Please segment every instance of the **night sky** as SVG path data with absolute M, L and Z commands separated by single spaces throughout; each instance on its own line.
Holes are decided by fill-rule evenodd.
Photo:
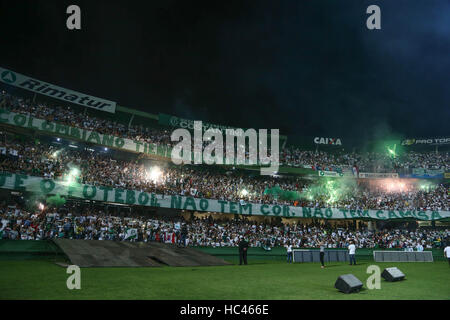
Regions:
M 0 1 L 0 66 L 61 86 L 114 101 L 123 106 L 153 113 L 163 112 L 195 120 L 246 128 L 279 128 L 285 135 L 370 139 L 386 137 L 392 133 L 412 137 L 449 136 L 450 102 L 450 0 L 343 1 L 329 0 L 313 1 L 177 1 L 173 0 L 153 1 Z M 69 31 L 66 27 L 66 7 L 71 4 L 80 5 L 82 13 L 82 31 Z M 366 7 L 375 3 L 381 7 L 381 30 L 367 30 L 366 25 Z

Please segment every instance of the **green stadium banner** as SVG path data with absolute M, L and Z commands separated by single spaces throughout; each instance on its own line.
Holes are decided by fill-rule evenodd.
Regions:
M 193 130 L 194 128 L 194 122 L 193 120 L 185 119 L 174 116 L 168 115 L 163 113 L 159 113 L 158 118 L 158 123 L 165 126 L 169 126 L 173 127 L 182 128 Z M 211 124 L 206 122 L 202 122 L 203 130 L 214 129 L 218 129 L 224 132 L 226 129 L 230 129 L 234 130 L 239 129 L 229 126 Z
M 40 131 L 48 134 L 48 133 L 72 138 L 86 142 L 124 150 L 134 152 L 160 156 L 170 158 L 171 154 L 171 150 L 168 146 L 147 143 L 119 137 L 118 136 L 103 134 L 97 132 L 69 126 L 54 122 L 49 122 L 45 120 L 27 115 L 15 113 L 5 109 L 0 108 L 0 124 L 4 124 L 26 128 Z
M 10 125 L 39 131 L 48 134 L 66 137 L 112 148 L 139 153 L 158 156 L 168 159 L 172 159 L 172 147 L 161 144 L 141 142 L 112 135 L 102 134 L 97 132 L 70 126 L 55 122 L 51 122 L 25 114 L 15 113 L 5 109 L 0 108 L 0 124 Z M 194 159 L 194 154 L 192 153 L 192 162 Z M 225 155 L 224 162 L 225 164 Z
M 307 218 L 334 219 L 367 219 L 388 220 L 397 219 L 438 220 L 450 217 L 450 211 L 378 210 L 354 210 L 331 208 L 311 208 L 282 205 L 273 205 L 205 199 L 181 196 L 168 196 L 134 190 L 128 190 L 103 186 L 87 185 L 69 181 L 48 179 L 20 174 L 15 174 L 7 172 L 0 172 L 0 188 L 34 193 L 38 195 L 47 196 L 55 194 L 88 200 L 102 201 L 132 205 L 159 207 L 186 210 L 228 213 L 236 214 Z
M 194 121 L 192 120 L 176 117 L 178 116 L 173 116 L 162 113 L 158 113 L 158 123 L 165 126 L 169 126 L 178 128 L 182 128 L 192 130 L 194 129 Z M 225 132 L 226 129 L 233 130 L 232 132 L 237 136 L 240 136 L 240 132 L 235 130 L 241 130 L 246 131 L 246 129 L 233 127 L 224 125 L 218 125 L 205 122 L 202 121 L 203 132 L 209 129 L 217 129 L 221 131 L 221 132 Z M 282 135 L 278 135 L 280 140 L 286 140 L 286 136 Z M 267 135 L 270 137 L 270 134 Z

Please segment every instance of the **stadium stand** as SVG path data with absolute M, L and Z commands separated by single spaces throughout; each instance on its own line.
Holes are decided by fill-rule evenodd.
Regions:
M 371 152 L 361 153 L 351 153 L 335 154 L 323 151 L 309 151 L 290 146 L 282 149 L 280 153 L 280 163 L 289 166 L 304 166 L 319 170 L 350 168 L 356 165 L 361 170 L 372 172 L 392 172 L 396 170 L 417 168 L 450 170 L 449 152 L 437 153 L 433 152 L 419 153 L 412 151 L 407 152 L 395 159 L 384 153 Z M 93 116 L 73 109 L 75 107 L 63 107 L 59 106 L 53 108 L 41 103 L 37 104 L 31 101 L 11 95 L 3 91 L 0 96 L 0 107 L 13 112 L 30 115 L 34 117 L 88 130 L 96 131 L 102 134 L 107 134 L 151 144 L 158 144 L 171 147 L 174 143 L 170 139 L 171 132 L 168 127 L 161 127 L 154 122 L 152 127 L 140 125 L 131 125 L 131 119 L 127 126 L 123 121 L 106 119 Z
M 79 183 L 144 191 L 165 195 L 179 195 L 200 198 L 268 204 L 279 204 L 315 208 L 332 208 L 390 210 L 449 210 L 448 185 L 444 178 L 424 185 L 421 181 L 404 182 L 400 180 L 394 187 L 351 175 L 347 180 L 320 180 L 317 174 L 313 179 L 304 175 L 288 174 L 272 176 L 260 176 L 251 171 L 232 167 L 210 166 L 176 166 L 167 161 L 161 163 L 131 152 L 98 148 L 93 143 L 78 143 L 75 149 L 57 139 L 51 134 L 36 134 L 2 125 L 0 140 L 0 171 L 64 180 L 71 176 Z M 297 247 L 314 248 L 323 240 L 329 248 L 345 248 L 350 240 L 354 240 L 359 248 L 416 248 L 420 243 L 426 249 L 440 248 L 449 236 L 448 229 L 417 229 L 417 223 L 411 231 L 402 228 L 370 230 L 366 226 L 355 228 L 331 226 L 326 221 L 320 225 L 297 220 L 293 223 L 251 221 L 242 216 L 233 220 L 186 218 L 150 217 L 148 213 L 130 217 L 92 208 L 48 205 L 43 208 L 28 208 L 7 198 L 0 207 L 1 227 L 1 238 L 26 240 L 65 239 L 104 240 L 175 243 L 180 239 L 180 224 L 185 223 L 189 231 L 187 239 L 189 246 L 235 247 L 240 234 L 245 234 L 250 238 L 250 246 L 272 248 L 292 243 Z M 118 111 L 132 116 L 122 117 L 101 114 L 94 110 L 80 112 L 76 107 L 56 107 L 9 94 L 4 91 L 0 94 L 0 108 L 69 126 L 142 142 L 168 146 L 174 146 L 170 139 L 170 128 L 158 125 L 154 116 L 123 108 Z M 405 152 L 394 158 L 384 153 L 351 153 L 303 150 L 297 147 L 285 147 L 280 152 L 282 165 L 340 172 L 354 168 L 381 173 L 418 168 L 447 171 L 450 167 L 449 152 Z M 142 118 L 150 119 L 151 126 L 145 124 Z M 152 172 L 158 165 L 158 173 Z M 130 237 L 130 229 L 135 233 Z
M 226 171 L 207 166 L 189 166 L 181 167 L 170 165 L 154 176 L 150 165 L 134 160 L 122 161 L 113 159 L 104 153 L 57 148 L 45 143 L 38 144 L 19 141 L 13 138 L 12 142 L 6 141 L 5 135 L 0 143 L 1 153 L 0 171 L 15 172 L 54 179 L 55 178 L 65 179 L 73 167 L 80 171 L 77 177 L 80 183 L 95 185 L 117 187 L 169 195 L 189 195 L 202 198 L 236 201 L 240 200 L 259 203 L 275 203 L 293 205 L 296 201 L 300 206 L 311 207 L 341 207 L 349 209 L 406 209 L 429 210 L 449 210 L 447 188 L 442 184 L 426 190 L 413 187 L 387 192 L 383 186 L 374 187 L 367 183 L 350 183 L 337 188 L 341 194 L 330 202 L 330 190 L 326 188 L 314 188 L 312 183 L 298 177 L 272 177 L 246 174 L 241 171 Z M 285 200 L 265 191 L 275 187 L 290 191 L 301 190 L 298 200 Z M 307 199 L 313 193 L 314 199 Z

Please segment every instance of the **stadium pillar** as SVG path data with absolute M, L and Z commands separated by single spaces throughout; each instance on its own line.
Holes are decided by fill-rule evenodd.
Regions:
M 368 229 L 369 231 L 373 231 L 376 230 L 376 224 L 372 221 L 368 221 Z

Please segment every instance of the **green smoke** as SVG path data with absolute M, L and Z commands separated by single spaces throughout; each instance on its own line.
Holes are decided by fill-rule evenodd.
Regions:
M 301 199 L 309 201 L 321 200 L 329 204 L 332 204 L 342 200 L 352 195 L 355 191 L 357 187 L 356 180 L 348 177 L 343 177 L 339 178 L 321 178 L 314 183 L 305 188 L 300 194 Z
M 281 189 L 277 184 L 277 186 L 270 188 L 266 188 L 264 192 L 264 195 L 270 195 L 277 199 L 286 200 L 296 200 L 300 199 L 300 193 L 297 191 L 285 190 Z
M 282 190 L 278 185 L 274 187 L 265 189 L 264 195 L 269 195 L 277 199 L 294 201 L 295 200 L 300 200 L 313 201 L 320 200 L 329 204 L 333 204 L 354 194 L 357 187 L 356 180 L 351 178 L 342 177 L 340 178 L 320 178 L 313 183 L 309 184 L 301 191 Z
M 65 204 L 66 203 L 66 199 L 58 194 L 57 195 L 51 196 L 46 199 L 47 204 L 55 207 L 59 207 Z

